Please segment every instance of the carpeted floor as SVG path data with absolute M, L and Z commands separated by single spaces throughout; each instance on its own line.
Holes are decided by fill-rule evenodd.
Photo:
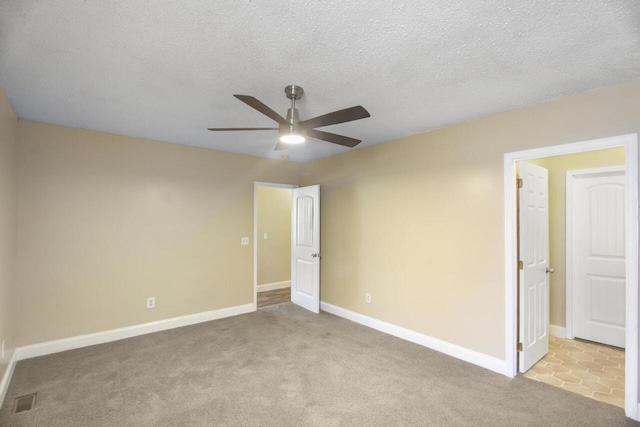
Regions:
M 625 417 L 622 409 L 522 377 L 511 379 L 325 313 L 316 315 L 288 303 L 268 307 L 249 314 L 23 361 L 18 364 L 0 415 L 0 425 L 9 426 L 405 426 L 610 426 L 638 425 Z M 32 411 L 10 414 L 15 397 L 38 392 L 36 407 Z

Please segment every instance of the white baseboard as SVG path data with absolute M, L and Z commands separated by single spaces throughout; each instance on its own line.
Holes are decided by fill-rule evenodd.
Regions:
M 566 333 L 566 328 L 560 326 L 550 324 L 549 331 L 550 335 L 560 338 L 565 339 L 567 338 Z
M 177 317 L 132 326 L 89 334 L 25 346 L 17 348 L 15 352 L 17 360 L 21 360 L 94 345 L 161 331 L 243 314 L 255 311 L 254 303 Z
M 10 359 L 1 381 L 0 382 L 0 408 L 1 408 L 5 398 L 17 361 L 17 352 L 13 350 L 13 353 Z
M 289 288 L 291 287 L 291 283 L 290 280 L 288 281 L 276 282 L 267 284 L 259 285 L 257 287 L 257 292 L 259 293 L 278 289 Z
M 386 322 L 369 317 L 325 302 L 321 302 L 321 309 L 327 312 L 363 325 L 394 336 L 440 352 L 459 359 L 493 371 L 509 377 L 513 376 L 506 361 L 435 338 L 420 333 Z

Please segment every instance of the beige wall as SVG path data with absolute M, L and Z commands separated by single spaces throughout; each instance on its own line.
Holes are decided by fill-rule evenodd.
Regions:
M 17 178 L 18 122 L 14 112 L 3 92 L 0 88 L 0 343 L 5 340 L 5 360 L 0 359 L 0 380 L 3 376 L 16 345 L 15 332 L 15 324 L 13 320 L 13 301 L 12 294 L 15 278 L 15 254 Z
M 249 303 L 253 303 L 253 245 L 240 246 L 240 237 L 253 235 L 253 181 L 297 183 L 299 164 L 164 143 L 20 120 L 17 281 L 19 285 L 15 298 L 19 346 Z M 147 296 L 155 296 L 157 307 L 151 310 L 144 308 Z
M 636 132 L 640 131 L 640 79 L 625 84 L 600 89 L 390 142 L 308 162 L 303 165 L 302 185 L 317 183 L 321 185 L 322 232 L 322 300 L 477 351 L 504 359 L 505 344 L 503 170 L 503 155 L 509 152 Z M 373 303 L 365 304 L 365 292 L 372 293 Z
M 503 153 L 634 132 L 640 128 L 640 80 L 601 89 L 298 165 L 288 163 L 18 120 L 19 144 L 17 283 L 12 301 L 16 313 L 18 346 L 252 302 L 252 245 L 240 246 L 239 237 L 253 235 L 253 181 L 322 184 L 322 300 L 480 352 L 504 359 Z M 149 311 L 143 307 L 147 295 L 157 297 L 157 308 Z M 365 291 L 373 294 L 373 304 L 364 304 Z
M 625 153 L 624 148 L 608 149 L 539 159 L 536 163 L 548 169 L 549 183 L 549 217 L 550 247 L 550 266 L 555 269 L 555 273 L 551 276 L 550 301 L 550 324 L 565 327 L 566 323 L 566 248 L 566 171 L 611 166 L 625 165 Z
M 283 188 L 263 187 L 258 187 L 257 191 L 258 253 L 258 285 L 280 282 L 289 281 L 291 276 L 291 190 Z M 264 233 L 267 233 L 267 240 L 264 239 Z

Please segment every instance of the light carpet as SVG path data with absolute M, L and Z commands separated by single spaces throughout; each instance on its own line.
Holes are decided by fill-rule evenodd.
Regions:
M 253 313 L 22 361 L 18 363 L 0 415 L 0 426 L 376 426 L 620 426 L 637 424 L 624 416 L 622 409 L 522 377 L 511 379 L 326 313 L 316 315 L 288 303 L 265 308 Z M 36 407 L 32 411 L 10 414 L 15 397 L 38 392 Z

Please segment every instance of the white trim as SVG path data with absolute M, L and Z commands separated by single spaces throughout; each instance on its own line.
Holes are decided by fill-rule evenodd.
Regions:
M 551 324 L 550 323 L 549 330 L 550 335 L 560 338 L 565 339 L 567 338 L 566 332 L 566 328 L 564 327 L 559 326 Z
M 14 349 L 12 356 L 9 361 L 6 368 L 1 382 L 0 383 L 0 410 L 4 402 L 15 367 L 18 360 L 17 357 L 17 353 Z
M 371 328 L 434 350 L 487 369 L 506 376 L 510 376 L 509 366 L 503 360 L 472 350 L 423 334 L 386 322 L 337 306 L 321 301 L 321 310 L 352 321 Z
M 291 281 L 289 280 L 287 281 L 275 282 L 266 284 L 258 285 L 257 287 L 257 291 L 258 293 L 263 292 L 280 289 L 289 288 L 291 287 Z
M 106 343 L 123 339 L 171 329 L 219 319 L 249 313 L 255 311 L 254 304 L 250 303 L 242 305 L 161 320 L 137 325 L 78 336 L 16 348 L 17 360 L 21 360 L 99 344 Z
M 626 170 L 626 219 L 625 224 L 626 238 L 626 254 L 628 262 L 626 262 L 626 275 L 627 285 L 626 296 L 625 373 L 625 415 L 637 421 L 639 420 L 638 403 L 638 372 L 640 361 L 638 357 L 638 317 L 639 313 L 638 300 L 638 287 L 639 235 L 638 210 L 639 206 L 638 193 L 638 141 L 637 134 L 634 134 L 631 141 L 625 146 Z
M 572 171 L 567 171 L 565 179 L 565 313 L 566 335 L 566 339 L 574 339 L 573 326 L 573 268 L 573 202 L 573 178 L 570 173 Z
M 565 180 L 565 243 L 566 247 L 565 252 L 565 295 L 566 339 L 575 339 L 573 328 L 574 300 L 573 285 L 573 251 L 574 247 L 573 234 L 573 209 L 574 185 L 576 177 L 583 175 L 603 174 L 613 172 L 621 172 L 626 173 L 625 166 L 615 166 L 611 167 L 594 168 L 575 170 L 567 170 Z
M 253 291 L 253 299 L 254 311 L 257 310 L 258 276 L 257 258 L 258 246 L 257 242 L 258 240 L 258 228 L 257 223 L 258 219 L 257 204 L 257 191 L 258 187 L 285 188 L 289 189 L 298 188 L 298 185 L 292 184 L 286 184 L 255 181 L 254 182 L 253 219 L 254 217 L 253 226 Z
M 296 184 L 292 184 L 276 183 L 268 182 L 254 181 L 254 188 L 259 187 L 266 187 L 275 188 L 290 189 L 297 188 L 300 186 Z
M 505 274 L 505 327 L 506 337 L 505 342 L 506 362 L 510 376 L 515 376 L 517 371 L 516 345 L 517 341 L 516 294 L 517 279 L 516 216 L 516 182 L 515 165 L 516 161 L 619 147 L 625 147 L 626 191 L 626 214 L 625 227 L 627 260 L 631 261 L 626 263 L 627 288 L 626 295 L 626 320 L 625 413 L 627 417 L 638 420 L 638 369 L 639 365 L 638 352 L 638 203 L 638 138 L 637 133 L 619 136 L 546 147 L 504 154 L 504 161 Z
M 505 153 L 504 160 L 504 193 L 505 251 L 505 361 L 510 370 L 509 377 L 515 377 L 517 373 L 517 342 L 518 330 L 517 315 L 518 311 L 517 288 L 518 281 L 517 258 L 518 251 L 517 244 L 517 210 L 516 206 L 517 200 L 517 178 L 515 161 Z

